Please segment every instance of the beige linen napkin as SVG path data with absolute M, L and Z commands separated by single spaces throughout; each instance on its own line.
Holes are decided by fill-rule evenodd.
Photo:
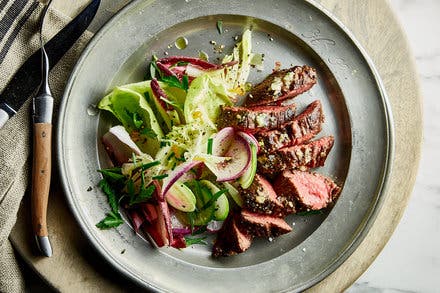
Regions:
M 0 292 L 24 292 L 24 283 L 10 243 L 8 237 L 16 221 L 18 209 L 24 194 L 28 188 L 32 162 L 31 149 L 31 115 L 30 110 L 31 100 L 30 98 L 14 117 L 8 121 L 0 131 Z M 39 48 L 38 24 L 43 5 L 33 0 L 2 0 L 0 4 L 0 92 L 2 91 L 15 72 L 28 57 Z M 50 76 L 50 83 L 55 102 L 55 114 L 56 112 L 68 77 L 75 62 L 92 34 L 86 31 L 80 39 L 52 70 Z M 46 41 L 62 28 L 70 19 L 65 16 L 58 11 L 51 9 L 46 19 L 44 31 Z M 56 172 L 55 165 L 52 172 Z M 56 125 L 56 113 L 54 125 Z

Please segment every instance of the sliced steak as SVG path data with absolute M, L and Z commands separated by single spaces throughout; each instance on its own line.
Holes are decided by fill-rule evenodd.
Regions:
M 310 143 L 283 148 L 275 151 L 269 154 L 263 154 L 258 157 L 258 172 L 269 176 L 283 171 L 284 170 L 291 170 L 298 169 L 302 171 L 309 170 L 307 169 L 323 166 L 328 155 L 334 144 L 334 136 L 327 136 L 311 142 Z
M 319 100 L 317 100 L 312 103 L 299 115 L 295 119 L 279 128 L 280 129 L 257 132 L 255 136 L 259 143 L 260 147 L 260 153 L 268 153 L 287 146 L 297 145 L 308 141 L 321 131 L 324 120 L 324 115 L 322 110 L 322 106 Z
M 339 194 L 341 190 L 331 179 L 316 173 L 297 171 L 283 171 L 277 178 L 274 187 L 277 193 L 279 201 L 284 205 L 286 213 L 294 213 L 295 211 L 308 210 L 319 210 L 328 206 Z
M 304 65 L 305 66 L 297 66 L 287 69 L 279 70 L 274 72 L 261 82 L 252 88 L 246 99 L 245 106 L 255 106 L 264 105 L 269 103 L 278 102 L 288 98 L 296 96 L 310 89 L 317 81 L 317 77 L 316 70 L 308 66 Z
M 277 196 L 272 186 L 265 178 L 258 174 L 256 174 L 253 181 L 251 185 L 248 189 L 240 189 L 240 193 L 243 199 L 243 207 L 253 212 L 277 216 L 282 216 L 283 210 L 283 205 L 277 200 Z
M 288 224 L 287 224 L 285 220 L 281 218 L 263 214 L 254 213 L 250 211 L 246 210 L 242 210 L 240 214 L 239 221 L 239 226 L 241 231 L 246 231 L 246 233 L 255 237 L 276 237 L 280 235 L 285 234 L 293 230 Z
M 294 119 L 296 106 L 295 105 L 285 106 L 286 107 L 276 106 L 263 106 L 250 108 L 240 107 L 223 106 L 221 109 L 221 113 L 219 117 L 218 127 L 219 129 L 230 126 L 243 131 L 254 132 L 260 130 L 267 130 L 279 128 L 282 125 Z
M 252 241 L 252 237 L 251 235 L 241 231 L 238 227 L 237 222 L 237 218 L 234 214 L 230 214 L 224 223 L 222 227 L 218 233 L 213 248 L 212 254 L 214 257 L 225 256 L 229 256 L 244 252 L 251 246 Z

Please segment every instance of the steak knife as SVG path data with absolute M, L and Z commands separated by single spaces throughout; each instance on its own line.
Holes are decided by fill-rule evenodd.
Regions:
M 22 66 L 18 70 L 0 95 L 0 130 L 9 118 L 16 114 L 16 113 L 24 103 L 37 89 L 41 81 L 42 77 L 40 69 L 41 59 L 41 50 L 37 50 L 34 54 L 30 56 Z M 48 57 L 50 61 L 50 70 L 57 63 L 72 46 L 87 28 L 94 17 L 100 4 L 101 0 L 92 0 L 92 2 L 64 28 L 58 33 L 45 45 Z

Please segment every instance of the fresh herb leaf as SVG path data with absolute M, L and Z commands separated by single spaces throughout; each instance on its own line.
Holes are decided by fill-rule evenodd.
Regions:
M 152 179 L 159 180 L 163 179 L 169 176 L 167 175 L 169 174 L 160 174 L 162 175 L 157 175 L 152 177 Z
M 308 211 L 305 211 L 297 213 L 294 215 L 302 216 L 306 216 L 318 214 L 322 214 L 324 212 L 321 210 L 312 210 Z
M 207 153 L 208 155 L 212 155 L 213 147 L 213 138 L 209 138 L 207 144 Z
M 145 188 L 144 184 L 142 184 L 138 195 L 131 198 L 130 199 L 129 205 L 133 205 L 135 204 L 144 202 L 151 198 L 155 190 L 155 186 L 153 185 L 151 185 L 146 188 Z
M 135 129 L 140 129 L 144 122 L 143 121 L 140 117 L 138 113 L 135 112 L 133 113 L 126 109 L 126 112 L 127 114 L 130 118 L 133 125 Z
M 110 169 L 106 169 L 96 170 L 101 173 L 106 180 L 111 181 L 113 182 L 118 181 L 125 179 L 125 176 L 120 173 L 121 168 L 114 168 Z M 117 169 L 119 170 L 114 170 Z
M 196 238 L 187 236 L 184 236 L 185 242 L 187 246 L 190 246 L 196 244 L 203 245 L 207 245 L 207 242 L 205 241 L 206 237 L 200 237 Z
M 221 34 L 223 33 L 223 22 L 224 21 L 220 20 L 218 21 L 217 22 L 217 29 L 220 35 Z
M 99 183 L 98 185 L 106 195 L 110 206 L 113 213 L 118 213 L 118 203 L 117 196 L 115 191 L 106 179 L 102 179 Z
M 182 85 L 184 90 L 187 91 L 188 91 L 189 85 L 189 80 L 188 75 L 183 75 L 182 78 Z
M 106 214 L 106 217 L 97 224 L 95 225 L 100 229 L 108 229 L 114 227 L 116 227 L 123 223 L 123 221 L 119 213 L 111 211 L 111 212 Z
M 150 138 L 156 138 L 157 136 L 157 135 L 152 129 L 148 128 L 145 128 L 141 130 L 140 134 L 144 135 Z
M 167 83 L 169 86 L 178 88 L 182 89 L 186 91 L 188 90 L 188 76 L 185 75 L 182 78 L 182 82 L 175 76 L 163 76 L 161 77 L 161 81 Z M 186 78 L 184 77 L 186 76 Z

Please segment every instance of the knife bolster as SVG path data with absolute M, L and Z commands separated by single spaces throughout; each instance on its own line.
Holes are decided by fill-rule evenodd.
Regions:
M 52 121 L 53 107 L 53 98 L 51 95 L 47 94 L 43 94 L 39 96 L 34 98 L 33 105 L 33 113 L 34 123 L 51 123 Z

